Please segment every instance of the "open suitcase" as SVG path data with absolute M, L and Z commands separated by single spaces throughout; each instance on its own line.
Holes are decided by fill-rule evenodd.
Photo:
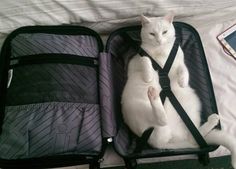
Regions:
M 90 164 L 90 168 L 98 168 L 108 142 L 112 142 L 113 146 L 117 153 L 124 158 L 127 168 L 136 168 L 136 159 L 141 158 L 193 154 L 199 155 L 200 161 L 206 164 L 208 160 L 208 152 L 215 150 L 218 146 L 209 146 L 204 148 L 172 150 L 160 149 L 154 149 L 146 145 L 136 152 L 139 138 L 133 134 L 123 122 L 120 105 L 121 95 L 126 79 L 127 61 L 137 52 L 132 45 L 127 44 L 127 39 L 122 35 L 126 32 L 134 41 L 140 41 L 140 26 L 127 27 L 119 29 L 111 34 L 104 49 L 101 39 L 97 33 L 88 28 L 77 26 L 31 26 L 20 28 L 11 33 L 6 40 L 2 48 L 0 60 L 0 124 L 1 128 L 0 141 L 0 168 L 43 168 L 85 164 Z M 200 38 L 195 29 L 184 23 L 176 22 L 174 25 L 178 36 L 181 40 L 181 46 L 185 55 L 185 61 L 190 73 L 190 84 L 196 91 L 202 103 L 202 121 L 204 122 L 211 113 L 217 113 L 217 109 L 213 90 L 206 60 Z M 7 88 L 9 69 L 13 69 L 13 77 L 9 88 Z

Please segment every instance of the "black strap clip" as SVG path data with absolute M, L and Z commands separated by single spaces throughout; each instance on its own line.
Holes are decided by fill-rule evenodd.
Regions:
M 162 89 L 163 90 L 171 90 L 170 83 L 170 79 L 168 75 L 168 73 L 161 71 L 158 72 L 159 76 L 159 82 Z

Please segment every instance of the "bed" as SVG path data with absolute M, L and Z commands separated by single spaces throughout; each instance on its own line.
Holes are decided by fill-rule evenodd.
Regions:
M 14 1 L 0 0 L 0 46 L 11 31 L 22 26 L 35 25 L 52 25 L 71 24 L 82 25 L 91 28 L 100 34 L 105 42 L 110 32 L 120 27 L 137 24 L 139 23 L 139 15 L 143 13 L 150 16 L 161 16 L 171 10 L 176 14 L 175 21 L 187 22 L 197 29 L 201 37 L 208 63 L 212 80 L 222 127 L 225 130 L 236 137 L 236 106 L 235 101 L 236 85 L 236 61 L 226 54 L 217 40 L 216 36 L 228 27 L 236 22 L 235 12 L 236 10 L 236 0 L 228 0 L 224 1 L 218 0 L 196 0 L 192 1 L 186 0 L 142 0 L 138 1 L 130 0 L 105 0 L 101 1 L 97 0 L 28 0 Z M 103 158 L 102 167 L 107 167 L 123 165 L 123 160 L 114 152 L 113 148 L 109 146 Z M 219 147 L 216 151 L 210 153 L 210 157 L 219 157 L 229 155 L 229 151 L 223 147 Z M 166 161 L 171 158 L 157 158 L 153 159 L 143 159 L 139 161 L 141 163 Z M 189 158 L 195 158 L 192 156 L 176 156 L 170 160 L 177 160 Z

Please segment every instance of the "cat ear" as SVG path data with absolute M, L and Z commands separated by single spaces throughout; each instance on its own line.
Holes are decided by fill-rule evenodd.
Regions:
M 164 19 L 168 21 L 170 23 L 172 23 L 174 18 L 174 12 L 172 11 L 169 13 L 165 16 L 164 15 Z
M 150 19 L 142 14 L 141 17 L 141 21 L 142 25 L 144 25 L 151 22 Z

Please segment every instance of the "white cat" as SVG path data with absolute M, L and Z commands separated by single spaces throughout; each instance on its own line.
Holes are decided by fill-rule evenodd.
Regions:
M 167 97 L 163 107 L 159 94 L 161 90 L 158 74 L 152 67 L 151 60 L 147 57 L 140 57 L 140 55 L 135 55 L 130 61 L 128 67 L 128 78 L 122 94 L 121 105 L 122 103 L 122 111 L 125 122 L 136 135 L 141 136 L 144 131 L 150 127 L 155 127 L 148 141 L 150 145 L 156 148 L 172 149 L 187 148 L 196 148 L 198 146 L 193 137 L 170 102 Z M 223 131 L 220 131 L 214 128 L 219 122 L 219 118 L 217 114 L 213 114 L 209 117 L 207 122 L 200 126 L 201 118 L 201 104 L 199 99 L 194 90 L 189 85 L 189 73 L 184 61 L 184 56 L 181 48 L 179 48 L 175 59 L 169 73 L 169 77 L 171 82 L 171 89 L 185 110 L 208 144 L 223 145 L 231 151 L 232 157 L 232 166 L 236 169 L 236 139 Z M 141 17 L 142 25 L 141 36 L 142 42 L 141 46 L 159 65 L 163 67 L 171 50 L 175 40 L 175 30 L 172 22 L 174 17 L 171 13 L 163 17 L 149 18 L 142 15 Z

